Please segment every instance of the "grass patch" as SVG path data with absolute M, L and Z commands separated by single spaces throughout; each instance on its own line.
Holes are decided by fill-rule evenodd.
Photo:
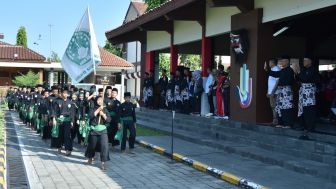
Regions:
M 6 103 L 4 103 L 0 105 L 0 145 L 3 145 L 4 143 L 4 137 L 5 121 L 5 114 L 4 110 L 5 110 L 7 106 Z
M 137 124 L 136 131 L 136 135 L 139 136 L 164 136 L 165 134 L 165 133 L 152 129 L 144 127 L 144 126 Z

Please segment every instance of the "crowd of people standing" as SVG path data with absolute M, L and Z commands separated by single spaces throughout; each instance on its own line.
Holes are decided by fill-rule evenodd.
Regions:
M 166 70 L 162 70 L 160 78 L 156 84 L 154 81 L 154 74 L 152 70 L 150 73 L 145 73 L 144 87 L 143 92 L 143 99 L 145 107 L 152 108 L 156 107 L 162 110 L 174 110 L 180 113 L 196 115 L 201 115 L 201 109 L 202 95 L 204 92 L 207 96 L 210 113 L 205 116 L 218 118 L 229 119 L 230 111 L 229 105 L 230 101 L 230 74 L 229 76 L 230 67 L 225 71 L 223 65 L 219 65 L 217 69 L 208 68 L 207 70 L 208 76 L 205 82 L 205 86 L 203 86 L 203 79 L 201 70 L 190 71 L 190 69 L 185 67 L 180 67 L 175 73 L 171 72 L 169 79 Z M 159 99 L 156 101 L 158 106 L 155 106 L 155 99 Z
M 327 111 L 331 112 L 333 106 L 335 106 L 336 97 L 335 88 L 330 91 L 330 101 L 328 104 L 317 102 L 321 99 L 325 99 L 324 93 L 321 93 L 326 90 L 321 84 L 320 75 L 317 67 L 313 65 L 313 60 L 310 56 L 306 56 L 303 60 L 302 66 L 297 63 L 290 64 L 290 58 L 287 56 L 283 56 L 279 58 L 270 60 L 268 66 L 266 62 L 264 68 L 269 73 L 268 82 L 268 87 L 267 96 L 269 99 L 273 115 L 273 125 L 276 127 L 286 128 L 303 129 L 303 133 L 300 139 L 309 140 L 308 133 L 314 131 L 316 121 L 319 115 L 317 109 L 317 107 L 327 106 Z M 294 104 L 295 96 L 293 88 L 295 84 L 299 85 L 298 97 L 297 104 Z M 295 117 L 300 117 L 300 127 L 295 127 L 294 125 L 296 121 Z M 334 74 L 333 78 L 330 82 L 334 83 L 329 85 L 335 85 L 335 73 L 335 69 L 332 73 Z M 295 107 L 297 107 L 297 111 L 295 111 Z M 295 112 L 297 112 L 297 116 L 295 116 Z M 334 101 L 334 103 L 330 102 Z

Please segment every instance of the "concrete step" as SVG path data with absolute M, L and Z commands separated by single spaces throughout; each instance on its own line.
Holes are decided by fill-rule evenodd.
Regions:
M 312 134 L 313 141 L 306 141 L 298 140 L 298 136 L 300 136 L 301 132 L 296 131 L 289 129 L 284 129 L 276 128 L 265 126 L 259 126 L 260 130 L 249 129 L 251 128 L 246 129 L 245 125 L 238 126 L 234 122 L 233 124 L 229 123 L 223 124 L 211 123 L 212 119 L 203 118 L 195 122 L 194 120 L 200 117 L 188 116 L 187 119 L 179 119 L 180 114 L 177 114 L 176 118 L 174 122 L 177 125 L 182 124 L 186 127 L 190 127 L 189 130 L 193 130 L 195 129 L 205 131 L 204 129 L 208 129 L 217 136 L 221 133 L 230 133 L 239 135 L 243 136 L 256 137 L 260 140 L 265 140 L 267 143 L 271 141 L 278 142 L 277 145 L 283 144 L 287 147 L 302 149 L 308 151 L 326 154 L 332 155 L 336 155 L 336 146 L 328 140 L 333 140 L 333 142 L 336 142 L 336 137 L 328 135 Z M 171 117 L 168 112 L 160 112 L 160 115 L 156 112 L 151 112 L 150 114 L 146 112 L 139 112 L 137 117 L 144 117 L 152 119 L 170 120 L 167 122 L 171 125 Z M 330 139 L 323 140 L 319 140 L 322 136 Z M 284 137 L 287 139 L 285 145 L 283 142 Z M 287 135 L 286 133 L 290 133 L 291 132 L 296 134 Z M 258 128 L 258 126 L 254 126 L 254 128 Z
M 286 154 L 291 156 L 298 157 L 315 161 L 328 164 L 335 167 L 336 161 L 335 152 L 336 148 L 327 144 L 317 143 L 313 141 L 303 141 L 296 138 L 292 138 L 276 136 L 270 136 L 262 134 L 254 133 L 253 134 L 247 133 L 237 133 L 237 129 L 233 128 L 222 127 L 221 130 L 223 131 L 215 131 L 204 128 L 197 128 L 183 124 L 175 123 L 173 127 L 193 133 L 195 133 L 212 138 L 239 143 L 241 143 L 249 145 L 253 145 L 260 148 L 274 152 L 278 152 Z M 152 122 L 158 125 L 163 126 L 170 128 L 171 127 L 171 123 L 161 119 L 147 118 L 139 117 L 138 119 L 145 122 Z M 328 146 L 328 152 L 320 150 L 327 148 Z
M 244 130 L 274 135 L 286 136 L 296 138 L 302 134 L 303 132 L 290 129 L 281 129 L 268 126 L 259 125 L 244 123 L 237 122 L 233 121 L 218 119 L 208 118 L 196 116 L 192 116 L 183 114 L 176 114 L 175 119 L 176 124 L 180 121 L 187 123 L 191 125 L 200 125 L 204 127 L 211 127 L 215 125 L 222 126 L 228 126 L 239 129 L 240 131 Z M 148 116 L 170 120 L 172 116 L 171 112 L 152 110 L 142 108 L 138 110 L 138 115 L 144 116 Z M 316 141 L 330 144 L 336 144 L 336 136 L 316 133 L 311 133 L 311 137 Z
M 276 152 L 272 152 L 255 146 L 217 139 L 204 135 L 176 128 L 175 127 L 175 132 L 174 136 L 194 143 L 204 145 L 223 150 L 227 152 L 232 153 L 251 159 L 257 160 L 267 164 L 276 165 L 289 170 L 304 174 L 306 174 L 326 179 L 335 183 L 336 183 L 336 169 L 327 164 L 295 157 L 287 155 L 282 153 Z M 138 123 L 143 125 L 146 127 L 170 133 L 170 127 L 162 125 L 158 126 L 158 122 L 152 122 L 144 121 L 140 119 Z

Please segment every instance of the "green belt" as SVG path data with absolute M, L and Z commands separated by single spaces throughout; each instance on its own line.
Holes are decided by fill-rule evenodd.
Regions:
M 133 117 L 129 116 L 125 117 L 121 117 L 120 120 L 123 121 L 133 121 Z
M 102 131 L 106 129 L 106 126 L 104 125 L 98 124 L 100 125 L 93 126 L 93 125 L 89 128 L 92 128 L 90 129 L 96 132 L 98 132 Z
M 116 114 L 116 112 L 112 111 L 108 113 L 111 115 L 109 116 L 115 116 Z
M 67 122 L 71 121 L 71 117 L 69 116 L 62 116 L 57 118 L 57 122 Z

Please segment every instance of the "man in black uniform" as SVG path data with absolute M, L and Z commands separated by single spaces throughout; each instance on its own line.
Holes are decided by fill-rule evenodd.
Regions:
M 159 80 L 160 94 L 160 109 L 164 109 L 166 108 L 165 103 L 166 105 L 166 93 L 168 82 L 168 78 L 166 74 L 166 70 L 164 68 L 162 71 L 162 76 Z
M 147 108 L 151 108 L 152 104 L 152 100 L 153 92 L 154 92 L 153 89 L 153 83 L 154 85 L 152 78 L 151 78 L 149 73 L 147 71 L 145 74 L 144 87 L 143 92 L 143 96 L 146 109 Z
M 77 101 L 78 111 L 77 117 L 78 117 L 77 123 L 79 126 L 79 132 L 80 136 L 77 135 L 78 139 L 78 143 L 81 144 L 82 141 L 86 142 L 88 142 L 83 139 L 87 139 L 88 133 L 83 133 L 85 132 L 84 130 L 87 123 L 88 125 L 89 117 L 88 119 L 89 109 L 88 102 L 85 100 L 84 95 L 84 91 L 79 93 L 79 100 Z
M 175 75 L 172 71 L 170 74 L 170 80 L 168 81 L 166 93 L 166 105 L 168 108 L 168 110 L 172 110 L 175 109 L 175 101 L 174 97 L 175 83 Z
M 184 105 L 187 105 L 182 103 L 184 102 L 182 101 L 186 101 L 188 98 L 188 86 L 187 81 L 183 76 L 179 70 L 176 71 L 175 85 L 174 96 L 175 96 L 176 110 L 178 112 L 182 112 L 183 108 Z
M 108 133 L 109 144 L 110 142 L 112 145 L 112 147 L 116 146 L 120 144 L 120 141 L 116 140 L 115 137 L 115 136 L 118 130 L 119 111 L 119 110 L 121 103 L 117 100 L 118 90 L 115 88 L 112 89 L 110 86 L 106 88 L 107 92 L 107 96 L 104 100 L 107 108 L 109 112 L 110 117 L 111 117 L 110 125 L 107 129 Z
M 33 102 L 34 100 L 33 111 L 34 109 L 33 120 L 33 128 L 36 129 L 37 133 L 39 133 L 41 132 L 40 125 L 39 113 L 38 109 L 40 104 L 40 102 L 42 98 L 42 94 L 43 86 L 39 84 L 39 85 L 36 86 L 37 92 L 34 93 Z
M 48 114 L 49 104 L 49 90 L 46 90 L 42 92 L 42 97 L 39 103 L 38 108 L 38 114 L 40 121 L 40 126 L 42 135 L 42 139 L 45 140 L 50 139 L 51 127 L 49 124 Z
M 71 110 L 71 115 L 73 115 L 73 118 L 71 122 L 72 127 L 71 128 L 71 135 L 72 143 L 76 136 L 79 144 L 80 142 L 79 125 L 77 121 L 78 119 L 78 104 L 77 93 L 73 91 L 72 95 L 71 96 L 71 103 L 72 101 Z
M 303 135 L 299 138 L 305 140 L 309 140 L 308 133 L 314 129 L 314 125 L 316 120 L 316 84 L 319 79 L 319 77 L 317 69 L 313 67 L 312 63 L 312 59 L 308 56 L 303 60 L 303 67 L 301 68 L 298 66 L 294 69 L 296 73 L 296 78 L 301 84 L 299 92 L 298 115 L 298 117 L 301 117 L 301 123 L 304 129 Z
M 275 77 L 279 77 L 279 79 L 276 84 L 277 89 L 276 92 L 276 108 L 275 108 L 279 117 L 278 122 L 279 120 L 279 125 L 275 126 L 277 127 L 290 128 L 293 126 L 295 120 L 294 115 L 293 95 L 292 86 L 294 82 L 294 72 L 292 68 L 291 68 L 289 64 L 291 59 L 287 56 L 282 56 L 279 60 L 279 62 L 281 67 L 281 71 L 279 72 L 271 71 L 269 72 L 271 76 Z
M 14 108 L 14 92 L 12 87 L 11 86 L 7 92 L 7 95 L 6 96 L 8 104 L 8 108 L 9 110 L 13 110 Z
M 86 151 L 85 155 L 88 159 L 88 164 L 92 164 L 92 160 L 95 156 L 95 153 L 98 148 L 100 152 L 100 153 L 101 163 L 102 161 L 101 167 L 104 171 L 106 169 L 105 164 L 106 161 L 109 161 L 108 139 L 107 132 L 107 128 L 109 124 L 110 118 L 109 114 L 107 109 L 103 107 L 103 101 L 102 97 L 98 97 L 95 105 L 93 109 L 90 110 L 90 127 L 89 142 Z
M 72 106 L 72 102 L 68 98 L 68 90 L 65 86 L 62 91 L 62 98 L 58 98 L 54 104 L 54 110 L 53 114 L 54 120 L 54 125 L 52 131 L 52 147 L 57 148 L 60 153 L 61 151 L 63 143 L 64 144 L 67 156 L 71 155 L 72 148 L 71 129 L 73 126 L 72 122 L 74 118 L 75 115 L 73 115 L 71 110 Z M 57 123 L 55 123 L 56 121 L 56 117 L 57 119 Z
M 133 148 L 134 150 L 134 146 L 136 135 L 136 123 L 135 106 L 134 104 L 130 102 L 131 96 L 132 95 L 128 92 L 127 91 L 124 95 L 125 102 L 121 104 L 120 109 L 120 122 L 122 126 L 122 134 L 121 151 L 122 153 L 125 152 L 126 147 L 127 131 L 131 132 L 128 138 L 129 144 L 129 148 L 131 152 Z

